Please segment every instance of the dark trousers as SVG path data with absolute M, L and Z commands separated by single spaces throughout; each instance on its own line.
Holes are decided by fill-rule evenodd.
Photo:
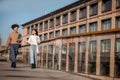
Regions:
M 16 58 L 18 53 L 19 44 L 11 44 L 10 47 L 10 52 L 11 60 L 12 62 L 16 62 Z

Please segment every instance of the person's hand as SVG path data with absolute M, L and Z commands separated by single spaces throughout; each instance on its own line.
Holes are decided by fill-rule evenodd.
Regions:
M 20 42 L 23 40 L 19 39 L 17 41 L 18 43 L 22 43 Z

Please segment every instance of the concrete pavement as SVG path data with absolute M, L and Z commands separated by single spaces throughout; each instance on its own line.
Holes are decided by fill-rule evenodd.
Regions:
M 0 80 L 96 80 L 94 79 L 85 77 L 77 75 L 76 75 L 69 73 L 61 71 L 56 70 L 44 69 L 39 68 L 33 69 L 30 68 L 30 66 L 28 66 L 21 64 L 17 64 L 17 68 L 10 68 L 10 63 L 4 62 L 0 62 Z

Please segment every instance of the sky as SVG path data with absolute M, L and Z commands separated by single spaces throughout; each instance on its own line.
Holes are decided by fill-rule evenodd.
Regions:
M 20 26 L 19 31 L 22 35 L 22 27 L 21 25 L 29 21 L 39 17 L 45 15 L 45 13 L 48 13 L 56 10 L 63 7 L 68 5 L 74 2 L 79 1 L 77 0 L 0 0 L 0 35 L 2 39 L 2 45 L 5 45 L 6 42 L 10 32 L 12 32 L 11 25 L 14 24 L 19 24 Z

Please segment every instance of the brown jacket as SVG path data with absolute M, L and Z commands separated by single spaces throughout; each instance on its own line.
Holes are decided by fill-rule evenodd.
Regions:
M 18 35 L 19 33 L 14 31 L 12 32 L 11 32 L 6 43 L 6 47 L 7 49 L 10 45 L 11 44 L 19 44 L 21 43 L 17 41 Z M 22 37 L 21 40 L 22 42 Z

